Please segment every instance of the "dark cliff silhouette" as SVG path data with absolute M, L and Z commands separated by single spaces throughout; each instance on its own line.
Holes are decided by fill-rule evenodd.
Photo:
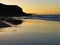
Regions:
M 30 14 L 28 14 L 24 12 L 23 12 L 22 8 L 16 5 L 7 5 L 0 3 L 0 17 L 4 17 L 5 18 L 0 18 L 1 22 L 0 20 L 0 27 L 10 27 L 10 25 L 6 24 L 3 22 L 1 21 L 5 21 L 14 25 L 17 25 L 22 24 L 23 21 L 21 20 L 17 20 L 13 18 L 10 17 L 15 17 L 19 16 L 17 17 L 24 16 L 28 16 Z M 7 18 L 7 20 L 4 19 Z M 8 18 L 9 17 L 11 18 Z M 2 25 L 4 26 L 1 26 Z
M 7 25 L 3 22 L 2 21 L 5 21 L 14 25 L 17 25 L 22 24 L 23 21 L 21 20 L 17 20 L 13 18 L 10 17 L 18 17 L 25 16 L 29 16 L 31 15 L 24 12 L 23 13 L 23 9 L 20 7 L 16 5 L 8 5 L 0 3 L 0 22 L 1 22 L 0 25 L 1 23 L 0 28 L 2 24 L 3 26 L 1 27 L 4 27 L 5 24 L 5 28 L 7 26 L 8 28 L 9 25 L 7 23 Z
M 22 16 L 23 15 L 23 11 L 22 8 L 16 5 L 7 5 L 0 3 L 0 16 Z
M 6 16 L 4 17 L 8 16 L 6 17 L 15 16 L 28 16 L 30 14 L 28 14 L 22 11 L 24 10 L 20 7 L 16 5 L 8 5 L 0 3 L 0 16 Z

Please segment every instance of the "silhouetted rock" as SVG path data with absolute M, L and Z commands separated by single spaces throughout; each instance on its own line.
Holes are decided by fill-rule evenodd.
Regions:
M 0 29 L 2 25 L 2 27 L 6 27 L 10 25 L 5 26 L 4 24 L 6 23 L 2 24 L 1 25 L 2 21 L 5 21 L 14 25 L 22 24 L 23 21 L 21 20 L 17 20 L 13 18 L 10 17 L 15 17 L 26 16 L 30 16 L 30 15 L 24 12 L 23 12 L 22 8 L 16 5 L 7 5 L 0 3 Z M 8 16 L 9 17 L 11 18 L 9 20 Z M 6 19 L 7 17 L 7 20 L 4 19 Z
M 22 16 L 31 16 L 33 14 L 26 13 L 24 11 Z
M 29 16 L 29 14 L 28 14 L 24 12 L 23 12 L 22 8 L 16 5 L 7 5 L 0 3 L 0 16 L 2 16 L 6 17 L 7 15 L 7 17 L 14 16 Z
M 16 5 L 9 5 L 1 4 L 0 2 L 0 16 L 22 16 L 23 15 L 23 11 L 22 8 Z
M 9 25 L 1 21 L 0 22 L 0 28 L 12 27 L 10 26 L 12 25 Z
M 22 24 L 23 21 L 22 20 L 18 20 L 11 18 L 9 18 L 6 20 L 5 21 L 14 25 L 17 25 Z

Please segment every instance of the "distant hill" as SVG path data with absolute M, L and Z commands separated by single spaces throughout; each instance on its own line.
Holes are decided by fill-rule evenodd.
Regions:
M 7 17 L 18 16 L 28 16 L 30 14 L 28 14 L 22 11 L 24 10 L 20 7 L 16 5 L 8 5 L 0 3 L 0 18 L 2 16 L 6 17 L 7 15 Z

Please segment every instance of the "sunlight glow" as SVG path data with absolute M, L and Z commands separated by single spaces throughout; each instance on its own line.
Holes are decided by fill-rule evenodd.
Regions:
M 1 0 L 0 2 L 5 4 L 16 5 L 17 5 L 23 8 L 23 11 L 27 13 L 31 13 L 44 14 L 60 14 L 60 0 Z

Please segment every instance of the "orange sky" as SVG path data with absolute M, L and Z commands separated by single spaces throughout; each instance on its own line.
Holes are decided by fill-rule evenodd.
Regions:
M 6 4 L 13 4 L 11 5 L 15 4 L 23 8 L 23 11 L 27 13 L 31 13 L 42 14 L 60 14 L 60 0 L 1 0 L 0 2 Z

